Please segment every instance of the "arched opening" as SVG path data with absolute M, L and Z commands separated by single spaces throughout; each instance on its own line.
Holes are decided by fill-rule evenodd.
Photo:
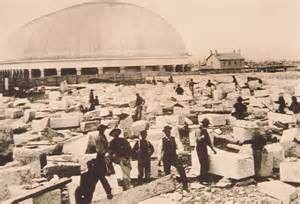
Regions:
M 92 67 L 88 67 L 86 68 L 82 68 L 81 71 L 81 75 L 97 75 L 98 73 L 98 68 Z
M 31 70 L 32 78 L 37 78 L 41 77 L 41 70 L 39 69 L 33 69 Z
M 129 67 L 125 67 L 125 72 L 135 73 L 136 72 L 141 72 L 141 67 L 137 66 L 127 66 Z
M 146 66 L 145 71 L 159 71 L 159 66 Z
M 165 68 L 163 69 L 167 72 L 173 72 L 173 66 L 171 65 L 166 65 L 162 67 Z
M 61 74 L 62 76 L 75 75 L 77 74 L 76 69 L 77 68 L 65 68 L 61 69 Z
M 175 72 L 183 72 L 183 66 L 181 65 L 176 65 L 175 70 Z
M 57 74 L 57 70 L 53 68 L 51 69 L 44 69 L 44 73 L 45 77 L 50 76 L 56 76 Z
M 106 74 L 116 74 L 120 73 L 120 67 L 104 67 L 103 69 L 103 73 Z

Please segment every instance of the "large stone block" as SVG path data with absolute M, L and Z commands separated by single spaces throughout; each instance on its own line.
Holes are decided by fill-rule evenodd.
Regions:
M 263 177 L 268 177 L 272 175 L 272 173 L 273 175 L 274 157 L 272 152 L 269 152 L 265 149 L 262 153 L 261 167 L 259 173 L 260 176 Z
M 138 121 L 137 121 L 131 124 L 131 131 L 132 135 L 139 136 L 141 131 L 146 130 L 148 126 L 149 126 L 148 121 L 142 120 Z
M 96 131 L 100 124 L 100 121 L 96 120 L 98 121 L 93 121 L 81 122 L 80 125 L 81 131 L 85 132 Z
M 39 132 L 47 128 L 48 126 L 49 128 L 49 118 L 47 117 L 48 118 L 44 118 L 40 120 L 33 120 L 32 123 L 32 130 L 35 132 Z
M 9 108 L 5 109 L 5 114 L 6 118 L 14 119 L 22 117 L 24 113 L 23 114 L 23 110 L 15 108 Z
M 93 110 L 95 111 L 90 111 L 84 114 L 83 118 L 88 121 L 91 120 L 95 120 L 100 119 L 102 118 L 110 115 L 110 113 L 109 109 L 105 108 L 100 108 L 102 109 Z
M 296 188 L 288 184 L 284 183 L 280 181 L 270 181 L 266 182 L 263 182 L 258 184 L 258 187 L 259 191 L 263 193 L 273 197 L 281 201 L 286 204 L 288 204 L 296 200 L 298 196 Z
M 59 189 L 55 190 L 52 191 L 48 192 L 47 192 L 39 196 L 33 198 L 32 200 L 33 204 L 59 204 L 63 203 L 61 201 L 61 190 Z
M 253 136 L 253 129 L 249 128 L 239 127 L 233 127 L 233 138 L 238 141 L 242 143 L 243 142 L 249 140 L 251 140 Z
M 190 109 L 187 107 L 182 107 L 184 108 L 175 106 L 173 109 L 173 114 L 178 115 L 188 115 L 190 113 Z
M 57 129 L 61 129 L 70 128 L 79 127 L 80 125 L 80 119 L 79 115 L 68 115 L 58 118 L 50 118 L 50 128 Z
M 263 97 L 268 97 L 270 94 L 269 90 L 255 90 L 254 95 L 254 96 L 258 98 Z
M 12 153 L 13 152 L 14 144 L 13 133 L 11 129 L 0 129 L 0 156 L 6 156 Z M 2 163 L 1 160 L 0 163 Z
M 226 115 L 222 114 L 205 114 L 201 115 L 198 115 L 198 119 L 199 123 L 205 118 L 209 119 L 211 125 L 214 126 L 221 126 L 226 125 Z
M 286 182 L 300 183 L 300 160 L 296 160 L 294 161 L 285 161 L 280 163 L 280 180 Z
M 5 184 L 8 186 L 16 185 L 20 185 L 27 184 L 31 182 L 31 171 L 30 166 L 24 166 L 20 167 L 14 167 L 2 169 L 0 171 L 0 181 L 3 185 Z
M 300 157 L 300 144 L 295 142 L 294 139 L 298 136 L 299 138 L 300 132 L 300 128 L 293 128 L 283 131 L 283 132 L 282 136 L 280 140 L 280 144 L 281 144 L 284 150 L 286 158 L 287 157 Z
M 67 162 L 61 162 L 55 163 L 49 162 L 43 169 L 43 171 L 46 177 L 48 178 L 52 178 L 52 176 L 56 175 L 61 178 L 64 177 L 69 177 L 73 176 L 80 175 L 81 171 L 81 166 L 79 163 Z
M 150 102 L 152 103 L 147 103 L 147 107 L 146 112 L 149 114 L 157 115 L 161 115 L 163 112 L 162 105 L 160 103 L 156 102 Z
M 28 109 L 24 111 L 24 115 L 23 119 L 24 123 L 27 123 L 31 121 L 35 118 L 36 111 L 32 109 Z
M 237 180 L 253 176 L 254 174 L 254 166 L 253 157 L 246 155 L 228 152 L 220 150 L 217 150 L 217 154 L 210 154 L 209 156 L 209 160 L 210 164 L 209 171 L 210 173 L 226 177 L 227 178 L 237 179 Z
M 283 146 L 278 143 L 272 143 L 274 144 L 269 144 L 265 146 L 265 150 L 266 148 L 267 152 L 269 152 L 273 154 L 273 168 L 274 168 L 278 169 L 280 166 L 280 164 L 285 158 Z
M 297 118 L 293 115 L 284 114 L 278 113 L 268 112 L 268 117 L 269 123 L 270 125 L 274 123 L 275 122 L 279 122 L 287 124 L 294 123 L 298 122 L 297 121 Z
M 13 151 L 13 156 L 15 161 L 18 161 L 22 163 L 23 164 L 28 164 L 32 162 L 37 161 L 40 159 L 40 155 L 46 153 L 44 154 L 48 154 L 52 153 L 55 148 L 55 145 L 51 145 L 47 146 L 41 146 L 32 149 L 24 147 L 15 147 Z
M 167 116 L 166 115 L 162 116 L 157 116 L 156 119 L 155 127 L 158 128 L 162 128 L 166 125 L 173 125 L 175 126 L 179 124 L 179 116 L 177 115 L 171 115 Z

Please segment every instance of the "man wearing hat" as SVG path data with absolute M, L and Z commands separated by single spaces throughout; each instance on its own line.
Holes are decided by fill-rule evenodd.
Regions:
M 232 113 L 232 117 L 233 116 L 237 119 L 243 119 L 248 116 L 247 110 L 247 106 L 243 103 L 243 99 L 242 97 L 238 97 L 236 102 L 233 107 L 234 107 L 234 112 Z
M 144 130 L 140 132 L 141 139 L 136 142 L 132 150 L 135 155 L 137 156 L 138 166 L 138 183 L 141 184 L 143 183 L 143 178 L 145 175 L 145 181 L 148 182 L 150 181 L 151 161 L 151 156 L 154 152 L 154 148 L 150 141 L 146 139 L 147 137 L 147 130 Z
M 107 195 L 108 200 L 113 198 L 111 191 L 111 187 L 106 178 L 107 172 L 105 157 L 108 151 L 108 142 L 104 133 L 109 126 L 102 124 L 98 127 L 99 135 L 95 138 L 95 142 L 96 150 L 97 154 L 96 159 L 93 159 L 87 162 L 88 171 L 82 174 L 80 181 L 80 186 L 76 190 L 76 203 L 80 204 L 84 203 L 85 204 L 91 203 L 97 182 L 100 181 Z
M 171 126 L 166 125 L 163 130 L 164 134 L 165 132 L 165 137 L 162 138 L 162 141 L 160 145 L 161 154 L 160 161 L 163 161 L 163 164 L 165 175 L 169 175 L 170 174 L 171 166 L 174 166 L 177 170 L 180 175 L 182 184 L 183 184 L 183 190 L 189 191 L 188 190 L 188 184 L 185 171 L 178 157 L 177 152 L 183 150 L 183 147 L 180 141 L 178 141 L 175 137 L 171 136 L 171 132 L 172 128 Z
M 110 137 L 111 135 L 113 138 L 110 142 L 109 147 L 109 151 L 112 158 L 113 162 L 119 165 L 120 165 L 122 171 L 123 177 L 123 189 L 124 191 L 129 189 L 131 180 L 130 173 L 132 168 L 130 159 L 131 153 L 131 147 L 129 143 L 125 138 L 121 138 L 119 137 L 122 131 L 118 128 L 114 128 L 110 133 Z
M 210 122 L 206 118 L 202 120 L 202 124 L 200 127 L 200 131 L 196 133 L 196 149 L 198 157 L 200 164 L 200 181 L 202 182 L 206 182 L 208 181 L 208 177 L 209 163 L 207 146 L 209 146 L 214 153 L 216 154 L 216 152 L 211 142 L 209 135 L 207 131 L 207 128 Z

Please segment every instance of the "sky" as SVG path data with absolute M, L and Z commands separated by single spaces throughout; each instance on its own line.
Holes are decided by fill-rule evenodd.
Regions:
M 208 55 L 210 50 L 217 50 L 220 52 L 229 52 L 235 49 L 240 49 L 245 58 L 251 60 L 279 60 L 283 59 L 292 60 L 300 60 L 300 0 L 123 0 L 121 1 L 137 4 L 155 12 L 163 17 L 177 29 L 186 44 L 187 50 L 194 58 L 204 59 Z M 8 37 L 21 26 L 34 19 L 47 14 L 73 5 L 91 1 L 102 1 L 100 0 L 0 0 L 0 43 L 4 42 Z

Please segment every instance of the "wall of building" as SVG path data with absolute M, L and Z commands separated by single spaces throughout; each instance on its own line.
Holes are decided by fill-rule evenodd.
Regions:
M 220 69 L 221 68 L 221 64 L 219 60 L 213 55 L 207 60 L 207 66 L 209 66 L 216 69 Z

